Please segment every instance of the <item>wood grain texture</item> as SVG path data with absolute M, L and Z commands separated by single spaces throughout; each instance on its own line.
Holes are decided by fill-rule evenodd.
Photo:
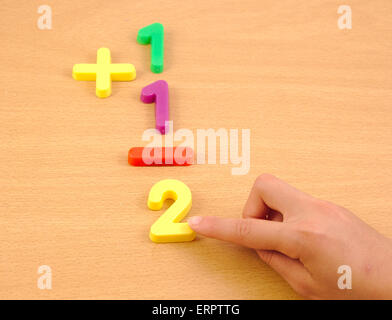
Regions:
M 146 204 L 148 192 L 154 183 L 165 178 L 176 178 L 186 183 L 193 192 L 193 207 L 189 215 L 239 216 L 254 179 L 263 172 L 272 173 L 310 194 L 330 200 L 348 208 L 384 234 L 392 236 L 391 196 L 392 192 L 392 115 L 391 110 L 392 88 L 392 4 L 391 0 L 353 1 L 317 0 L 169 1 L 90 0 L 78 1 L 6 1 L 2 2 L 0 33 L 2 43 L 0 89 L 0 298 L 88 298 L 153 299 L 185 298 L 210 299 L 294 299 L 299 298 L 277 274 L 261 262 L 253 251 L 233 245 L 200 237 L 192 243 L 154 244 L 148 238 L 149 228 L 161 213 L 150 211 Z M 137 168 L 127 165 L 127 152 L 131 146 L 142 146 L 141 135 L 145 129 L 154 127 L 153 106 L 141 103 L 139 97 L 142 86 L 164 78 L 170 85 L 171 115 L 176 128 L 251 128 L 251 170 L 246 176 L 231 176 L 231 165 L 199 165 L 183 168 Z M 95 97 L 95 82 L 76 82 L 71 75 L 73 63 L 94 63 L 97 49 L 104 46 L 111 49 L 113 62 L 134 63 L 138 79 L 128 83 L 113 82 L 112 97 L 102 100 Z M 135 43 L 138 29 L 157 20 L 166 27 L 164 74 L 152 74 L 149 69 L 149 48 Z M 337 7 L 342 4 L 351 4 L 353 12 L 353 30 L 338 30 L 337 25 Z M 38 5 L 50 4 L 53 11 L 53 30 L 44 31 L 37 29 Z M 37 267 L 46 264 L 53 270 L 53 290 L 37 290 Z

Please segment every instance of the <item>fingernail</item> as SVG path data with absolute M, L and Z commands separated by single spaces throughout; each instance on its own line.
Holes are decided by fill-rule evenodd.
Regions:
M 200 223 L 202 219 L 202 217 L 198 216 L 193 216 L 195 217 L 191 217 L 188 221 L 188 223 L 191 227 L 195 227 L 200 224 Z

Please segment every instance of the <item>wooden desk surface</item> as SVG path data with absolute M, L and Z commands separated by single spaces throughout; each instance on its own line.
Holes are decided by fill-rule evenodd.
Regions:
M 154 244 L 148 238 L 149 228 L 161 213 L 150 211 L 145 204 L 149 190 L 154 183 L 165 178 L 177 178 L 186 183 L 193 192 L 193 207 L 189 215 L 239 216 L 254 179 L 263 172 L 275 174 L 307 192 L 345 206 L 384 234 L 392 236 L 391 196 L 392 192 L 392 44 L 392 4 L 390 0 L 356 1 L 315 0 L 309 1 L 288 0 L 200 1 L 8 1 L 2 3 L 0 105 L 0 298 L 77 298 L 166 299 L 173 298 L 228 299 L 299 298 L 275 272 L 261 262 L 253 251 L 233 245 L 200 237 L 192 243 Z M 143 131 L 154 126 L 153 106 L 141 103 L 139 99 L 141 88 L 157 79 L 165 79 L 170 85 L 171 113 L 175 128 L 251 128 L 251 170 L 246 176 L 231 176 L 232 165 L 196 165 L 185 168 L 135 168 L 126 164 L 129 147 L 144 145 L 141 138 Z M 105 100 L 95 97 L 95 82 L 76 82 L 71 76 L 73 63 L 94 63 L 97 49 L 104 46 L 111 49 L 113 62 L 134 63 L 138 77 L 134 82 L 113 83 L 113 95 Z M 158 20 L 166 27 L 165 73 L 154 74 L 149 71 L 149 47 L 138 45 L 136 39 L 138 29 Z M 353 30 L 339 30 L 337 9 L 340 4 L 352 4 Z M 37 7 L 49 3 L 53 12 L 53 30 L 39 30 Z M 39 290 L 37 268 L 41 265 L 51 266 L 53 274 L 53 290 Z

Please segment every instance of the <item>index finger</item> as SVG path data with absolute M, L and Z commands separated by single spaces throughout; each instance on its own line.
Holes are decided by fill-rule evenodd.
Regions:
M 292 230 L 288 224 L 278 222 L 255 219 L 234 219 L 214 217 L 213 216 L 203 217 L 198 216 L 189 218 L 188 222 L 191 228 L 198 233 L 208 237 L 235 243 L 244 246 L 255 249 L 270 250 L 275 250 L 283 253 L 292 258 L 298 258 L 298 252 L 299 248 L 296 233 Z

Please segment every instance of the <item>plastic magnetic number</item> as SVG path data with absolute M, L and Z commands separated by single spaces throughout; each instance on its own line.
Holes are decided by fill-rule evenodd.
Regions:
M 141 100 L 145 103 L 151 103 L 155 102 L 155 113 L 156 129 L 162 133 L 160 134 L 166 134 L 167 129 L 166 124 L 169 120 L 169 90 L 167 82 L 163 80 L 159 80 L 144 87 L 141 92 Z
M 160 243 L 171 242 L 179 242 L 192 241 L 196 235 L 194 231 L 189 227 L 188 223 L 182 223 L 180 222 L 187 214 L 191 208 L 192 204 L 192 197 L 190 189 L 181 181 L 172 179 L 158 181 L 151 189 L 148 198 L 148 207 L 152 210 L 159 210 L 162 208 L 163 204 L 166 199 L 172 199 L 175 201 L 151 227 L 150 232 L 150 239 L 154 242 Z
M 139 30 L 137 38 L 137 42 L 144 45 L 151 44 L 151 64 L 150 68 L 152 72 L 156 73 L 160 73 L 163 71 L 164 63 L 164 28 L 162 24 L 158 23 L 154 23 Z

